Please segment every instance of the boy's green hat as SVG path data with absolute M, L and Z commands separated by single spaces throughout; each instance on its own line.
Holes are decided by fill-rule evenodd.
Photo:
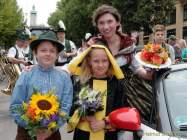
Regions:
M 59 42 L 56 35 L 53 31 L 48 31 L 43 33 L 38 37 L 39 38 L 31 42 L 30 46 L 31 50 L 35 50 L 33 49 L 36 48 L 40 43 L 44 41 L 48 41 L 56 44 L 56 48 L 57 47 L 59 52 L 63 50 L 64 46 L 64 45 Z
M 175 35 L 171 35 L 170 34 L 169 39 L 175 41 L 176 40 L 176 36 Z
M 20 30 L 16 30 L 17 40 L 20 40 L 25 41 L 29 40 L 29 36 L 30 38 L 29 33 L 28 35 L 24 29 L 18 29 Z

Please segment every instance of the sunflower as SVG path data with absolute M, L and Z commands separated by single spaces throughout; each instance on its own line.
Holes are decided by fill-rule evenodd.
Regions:
M 31 98 L 30 103 L 30 107 L 34 108 L 35 110 L 35 112 L 37 116 L 41 116 L 43 115 L 49 117 L 52 115 L 57 113 L 59 108 L 59 104 L 57 98 L 57 96 L 51 94 L 47 94 L 43 95 L 39 93 L 32 95 Z

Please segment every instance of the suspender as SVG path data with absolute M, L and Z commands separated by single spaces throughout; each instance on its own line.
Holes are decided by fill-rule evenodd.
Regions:
M 19 58 L 19 54 L 18 50 L 14 45 L 13 48 L 15 48 L 16 52 L 15 58 L 18 59 Z

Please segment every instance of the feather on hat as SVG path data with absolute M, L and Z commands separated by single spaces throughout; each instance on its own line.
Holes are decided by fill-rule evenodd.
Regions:
M 58 23 L 58 27 L 56 31 L 57 32 L 66 32 L 66 28 L 63 21 L 61 20 L 60 19 Z

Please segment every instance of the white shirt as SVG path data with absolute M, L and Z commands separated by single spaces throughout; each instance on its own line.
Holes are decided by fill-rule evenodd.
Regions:
M 15 47 L 11 47 L 8 52 L 7 57 L 14 58 L 15 58 L 16 54 L 16 50 L 17 48 L 18 54 L 18 58 L 16 59 L 20 59 L 24 60 L 24 56 L 21 48 L 16 45 L 15 46 Z M 19 64 L 19 65 L 21 69 L 22 70 L 25 66 L 23 64 Z M 14 48 L 16 47 L 16 49 Z
M 14 47 L 11 47 L 8 52 L 7 56 L 10 57 L 15 58 L 16 54 L 16 50 L 17 48 L 18 54 L 18 59 L 24 59 L 24 56 L 22 52 L 22 49 L 16 45 L 15 45 L 16 49 Z

